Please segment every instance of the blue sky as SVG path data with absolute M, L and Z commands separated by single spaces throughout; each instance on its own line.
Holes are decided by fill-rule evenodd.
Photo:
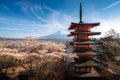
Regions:
M 29 36 L 38 37 L 48 35 L 53 33 L 57 31 L 61 31 L 64 35 L 65 34 L 69 33 L 67 29 L 69 26 L 71 22 L 79 22 L 79 6 L 80 2 L 82 2 L 83 10 L 83 21 L 86 22 L 100 22 L 100 26 L 97 26 L 99 27 L 91 29 L 94 31 L 100 31 L 102 32 L 102 36 L 104 36 L 104 33 L 112 28 L 116 30 L 118 33 L 120 30 L 120 0 L 0 0 L 0 37 L 17 38 L 23 38 Z

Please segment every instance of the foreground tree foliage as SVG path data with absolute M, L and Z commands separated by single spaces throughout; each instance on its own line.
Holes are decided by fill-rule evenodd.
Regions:
M 111 37 L 107 37 L 103 38 L 100 40 L 104 42 L 102 46 L 100 46 L 100 49 L 105 53 L 106 53 L 109 58 L 109 59 L 114 60 L 115 55 L 116 56 L 119 56 L 120 54 L 120 46 L 119 42 L 115 40 Z
M 34 39 L 28 39 L 28 38 L 26 39 L 21 41 L 17 41 L 5 40 L 4 39 L 0 40 L 0 73 L 2 73 L 5 75 L 1 76 L 0 75 L 0 79 L 5 80 L 6 75 L 7 76 L 11 76 L 9 74 L 11 71 L 12 69 L 12 73 L 19 74 L 25 74 L 29 76 L 29 80 L 62 80 L 64 78 L 64 74 L 66 70 L 66 63 L 64 61 L 64 56 L 68 56 L 69 58 L 69 55 L 66 55 L 65 50 L 65 45 L 60 43 L 57 43 L 49 41 L 45 42 Z M 71 58 L 71 55 L 70 56 Z
M 97 48 L 106 54 L 104 56 L 105 58 L 105 59 L 110 65 L 110 66 L 115 72 L 120 73 L 120 35 L 113 29 L 112 29 L 106 33 L 106 37 L 100 39 L 101 42 L 102 40 L 103 44 L 102 45 Z
M 106 33 L 106 37 L 100 39 L 100 41 L 104 42 L 102 43 L 104 44 L 100 46 L 100 50 L 101 50 L 106 53 L 109 58 L 109 59 L 114 60 L 115 55 L 116 56 L 120 56 L 120 42 L 119 38 L 120 40 L 119 34 L 114 30 L 112 29 Z

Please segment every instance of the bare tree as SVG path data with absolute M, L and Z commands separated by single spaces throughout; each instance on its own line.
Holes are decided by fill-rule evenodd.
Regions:
M 119 33 L 118 33 L 113 29 L 109 30 L 107 33 L 106 31 L 106 35 L 105 33 L 106 37 L 112 37 L 116 39 L 119 39 L 120 37 Z

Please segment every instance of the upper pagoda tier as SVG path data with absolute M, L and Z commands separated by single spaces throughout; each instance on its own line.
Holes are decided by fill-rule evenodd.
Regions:
M 68 29 L 69 30 L 73 30 L 78 28 L 81 29 L 85 29 L 86 30 L 87 29 L 88 30 L 96 26 L 99 26 L 100 23 L 73 23 L 73 21 Z

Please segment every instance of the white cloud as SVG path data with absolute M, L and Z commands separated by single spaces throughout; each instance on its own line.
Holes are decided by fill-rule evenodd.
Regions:
M 45 18 L 47 19 L 42 18 L 42 16 L 40 16 L 34 8 L 35 7 L 30 7 L 30 10 L 36 19 L 39 19 L 35 21 L 36 20 L 32 20 L 24 19 L 20 18 L 11 16 L 0 16 L 0 19 L 1 23 L 6 24 L 11 26 L 8 27 L 0 28 L 0 30 L 7 30 L 11 31 L 11 32 L 12 34 L 7 33 L 7 32 L 5 33 L 12 36 L 10 37 L 14 36 L 12 35 L 13 33 L 15 38 L 15 33 L 16 35 L 16 37 L 20 37 L 31 36 L 37 37 L 41 36 L 48 35 L 57 31 L 63 31 L 61 32 L 65 34 L 68 33 L 68 30 L 67 30 L 71 22 L 71 21 L 75 21 L 75 19 L 71 17 L 57 11 L 50 8 L 51 7 L 44 8 L 49 11 L 50 11 L 49 15 Z M 19 32 L 20 33 L 16 33 L 13 31 L 19 31 Z M 24 33 L 21 33 L 20 31 L 24 31 Z M 40 22 L 45 22 L 44 24 Z M 12 29 L 13 28 L 15 29 Z
M 108 18 L 110 19 L 105 18 L 103 19 L 99 18 L 95 18 L 94 21 L 99 21 L 100 22 L 100 26 L 97 27 L 98 30 L 94 29 L 93 31 L 98 31 L 102 32 L 101 36 L 97 36 L 100 37 L 106 36 L 105 35 L 105 33 L 111 29 L 113 29 L 119 33 L 120 31 L 120 23 L 119 22 L 120 18 L 119 17 L 117 18 Z

